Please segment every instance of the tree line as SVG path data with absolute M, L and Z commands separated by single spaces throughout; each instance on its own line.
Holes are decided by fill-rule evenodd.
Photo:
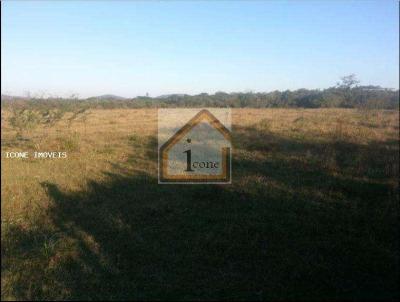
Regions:
M 68 98 L 50 98 L 44 99 L 40 98 L 2 99 L 2 108 L 21 106 L 25 108 L 40 108 L 44 109 L 53 108 L 59 108 L 65 111 L 73 111 L 77 108 L 102 108 L 106 109 L 121 108 L 157 108 L 180 107 L 214 107 L 251 108 L 354 108 L 377 109 L 399 109 L 399 90 L 390 89 L 372 85 L 364 86 L 359 86 L 355 75 L 344 76 L 334 87 L 323 89 L 305 89 L 265 92 L 243 92 L 235 93 L 217 92 L 213 94 L 202 93 L 197 95 L 170 95 L 158 97 L 141 96 L 130 99 L 115 99 L 111 97 L 107 99 L 91 98 L 86 99 Z

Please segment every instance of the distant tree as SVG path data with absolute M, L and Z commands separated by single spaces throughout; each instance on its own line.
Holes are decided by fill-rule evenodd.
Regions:
M 22 137 L 25 132 L 32 130 L 38 126 L 41 125 L 49 127 L 54 126 L 54 124 L 62 119 L 66 111 L 63 107 L 52 109 L 49 107 L 44 109 L 40 108 L 45 106 L 40 106 L 39 101 L 37 105 L 34 109 L 27 108 L 27 106 L 14 106 L 11 108 L 11 112 L 9 120 L 10 126 L 16 130 L 17 137 Z
M 337 87 L 343 89 L 350 89 L 356 86 L 360 83 L 357 79 L 356 75 L 355 74 L 351 74 L 346 76 L 341 77 L 339 82 L 337 82 Z
M 342 97 L 342 101 L 340 105 L 340 107 L 344 107 L 349 108 L 354 107 L 355 103 L 354 100 L 354 96 L 353 89 L 356 88 L 359 83 L 355 74 L 349 74 L 351 75 L 344 76 L 339 79 L 341 79 L 337 84 L 338 92 L 341 97 Z
M 10 126 L 16 130 L 16 134 L 18 138 L 21 138 L 25 132 L 34 129 L 40 123 L 40 119 L 41 117 L 37 111 L 24 108 L 18 108 L 12 107 L 11 110 L 11 114 L 9 120 Z

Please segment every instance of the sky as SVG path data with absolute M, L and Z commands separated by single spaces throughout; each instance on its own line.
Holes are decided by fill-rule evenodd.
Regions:
M 384 0 L 376 1 L 322 1 L 313 1 L 116 1 L 2 1 L 1 52 L 2 94 L 47 96 L 51 95 L 65 97 L 76 93 L 80 98 L 105 94 L 112 94 L 128 97 L 148 94 L 152 96 L 176 93 L 196 94 L 201 93 L 252 91 L 259 92 L 305 88 L 325 88 L 334 86 L 341 76 L 355 73 L 363 85 L 370 84 L 399 89 L 399 1 Z

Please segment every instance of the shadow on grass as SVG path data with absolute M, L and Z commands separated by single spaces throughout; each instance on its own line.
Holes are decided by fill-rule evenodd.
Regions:
M 398 197 L 390 184 L 374 182 L 374 178 L 361 180 L 352 176 L 332 174 L 320 166 L 324 161 L 320 159 L 330 147 L 305 142 L 301 143 L 264 133 L 252 128 L 243 128 L 236 132 L 235 142 L 242 151 L 234 155 L 233 185 L 157 185 L 156 171 L 129 173 L 106 173 L 108 181 L 89 183 L 87 190 L 79 192 L 64 192 L 54 183 L 41 183 L 54 202 L 48 213 L 53 228 L 28 235 L 22 229 L 14 230 L 14 238 L 21 238 L 5 252 L 17 251 L 22 259 L 25 255 L 47 264 L 32 270 L 36 275 L 29 286 L 16 276 L 13 296 L 22 299 L 154 300 L 159 299 L 197 300 L 330 299 L 393 299 L 398 297 L 398 248 L 397 229 Z M 337 147 L 335 156 L 356 156 L 362 147 L 349 145 L 345 148 Z M 32 257 L 33 250 L 28 247 L 37 246 L 36 237 L 40 244 L 53 245 L 44 256 L 42 247 L 37 258 Z M 149 138 L 147 156 L 156 162 L 155 140 Z M 281 156 L 310 154 L 305 161 L 283 160 Z M 243 178 L 261 177 L 264 181 L 243 185 Z M 261 159 L 246 157 L 245 152 L 261 152 Z M 309 192 L 313 189 L 321 193 L 319 199 Z M 375 150 L 371 147 L 362 151 L 369 154 Z M 345 166 L 338 166 L 338 172 L 345 171 Z M 275 188 L 268 183 L 282 184 Z M 53 234 L 61 234 L 51 241 Z

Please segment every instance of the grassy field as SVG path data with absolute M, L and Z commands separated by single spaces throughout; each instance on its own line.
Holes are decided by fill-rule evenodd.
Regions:
M 149 300 L 160 299 L 199 300 L 231 299 L 239 300 L 290 299 L 393 299 L 399 296 L 398 186 L 399 174 L 399 116 L 397 111 L 365 111 L 350 109 L 236 109 L 232 110 L 233 136 L 232 185 L 157 185 L 157 109 L 121 110 L 91 110 L 86 119 L 77 119 L 70 126 L 65 119 L 50 127 L 40 127 L 19 138 L 8 123 L 9 112 L 2 111 L 1 206 L 2 216 L 2 300 L 29 299 Z M 3 156 L 4 151 L 67 151 L 68 159 L 10 159 Z

